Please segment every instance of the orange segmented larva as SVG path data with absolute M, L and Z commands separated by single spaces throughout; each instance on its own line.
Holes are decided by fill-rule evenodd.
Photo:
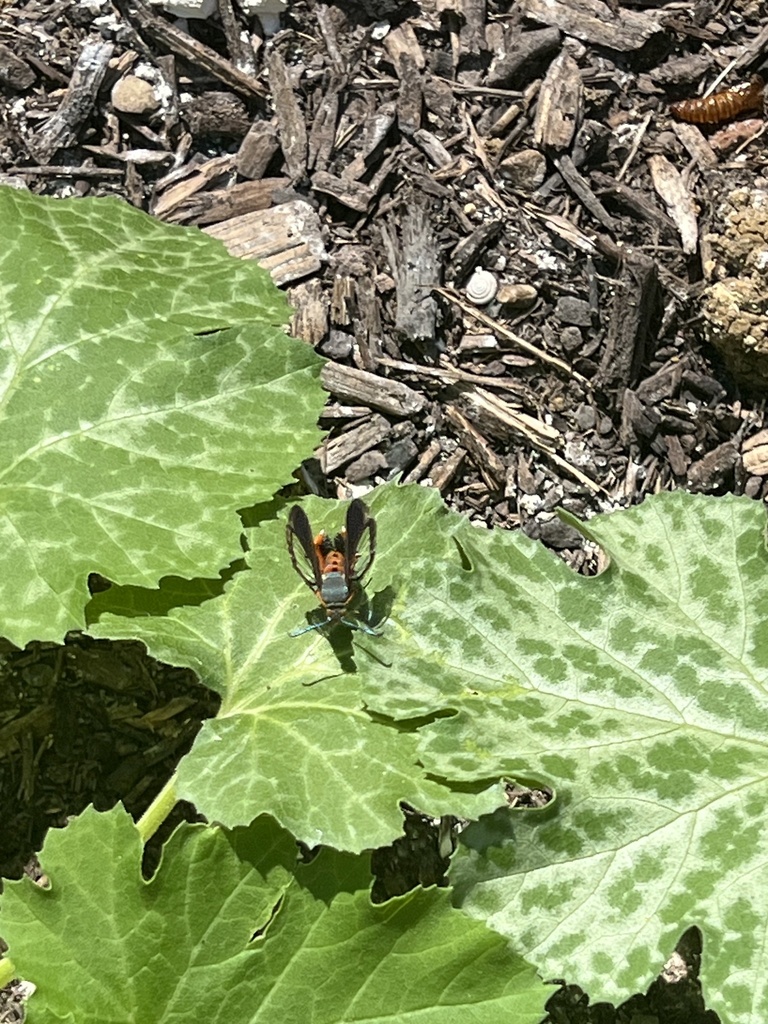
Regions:
M 680 120 L 702 124 L 713 124 L 732 119 L 745 112 L 762 109 L 765 83 L 761 76 L 755 74 L 749 81 L 713 94 L 707 97 L 680 101 L 670 104 L 670 112 Z

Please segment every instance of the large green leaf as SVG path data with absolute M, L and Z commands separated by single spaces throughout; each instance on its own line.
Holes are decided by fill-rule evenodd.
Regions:
M 49 200 L 1 187 L 0 212 L 4 240 L 0 256 L 0 545 L 5 598 L 1 633 L 20 646 L 30 639 L 60 639 L 68 629 L 82 626 L 89 571 L 122 583 L 154 586 L 162 575 L 211 576 L 239 553 L 240 525 L 234 509 L 268 498 L 317 440 L 315 422 L 324 397 L 317 381 L 319 361 L 309 347 L 282 334 L 288 306 L 267 275 L 253 263 L 231 259 L 220 244 L 196 230 L 165 226 L 116 200 Z
M 82 1024 L 164 1024 L 201 1019 L 232 1024 L 339 1024 L 353 1021 L 452 1024 L 459 1019 L 485 1024 L 536 1024 L 549 993 L 526 963 L 509 953 L 504 940 L 452 908 L 447 890 L 420 891 L 377 908 L 370 903 L 364 861 L 325 852 L 307 868 L 297 866 L 295 844 L 266 818 L 228 835 L 218 828 L 182 826 L 167 844 L 159 871 L 149 883 L 141 879 L 139 837 L 128 816 L 117 809 L 99 816 L 90 810 L 62 831 L 51 831 L 41 858 L 52 887 L 44 892 L 28 880 L 7 884 L 0 923 L 18 970 L 38 987 L 29 1008 L 29 1023 L 67 1019 Z
M 415 688 L 411 705 L 418 714 L 444 708 L 444 695 L 434 688 L 429 708 L 424 704 L 423 675 L 417 663 L 396 658 L 400 648 L 395 621 L 389 622 L 382 637 L 358 635 L 357 653 L 353 653 L 350 632 L 341 627 L 337 651 L 318 632 L 291 638 L 290 630 L 303 624 L 302 614 L 318 603 L 292 568 L 285 546 L 285 525 L 272 522 L 250 532 L 252 571 L 237 574 L 220 597 L 198 606 L 173 609 L 168 616 L 124 619 L 109 615 L 89 630 L 94 636 L 142 638 L 157 659 L 194 668 L 203 682 L 223 696 L 218 718 L 205 722 L 190 754 L 179 764 L 177 794 L 192 801 L 205 815 L 230 827 L 247 823 L 260 813 L 269 813 L 304 842 L 357 851 L 391 842 L 402 830 L 401 800 L 434 814 L 455 813 L 473 817 L 497 807 L 504 796 L 494 777 L 474 791 L 459 792 L 428 776 L 419 760 L 417 731 L 371 715 L 365 705 L 374 705 L 377 693 L 364 690 L 370 668 L 383 658 L 381 686 L 394 686 L 400 697 L 399 712 L 408 706 L 408 687 Z M 379 516 L 380 529 L 392 535 L 397 527 L 400 539 L 379 551 L 375 591 L 392 582 L 388 573 L 406 558 L 413 542 L 408 522 L 416 533 L 434 518 L 445 519 L 437 494 L 415 487 L 391 490 Z M 306 504 L 313 520 L 335 532 L 343 517 L 339 503 L 310 500 Z M 445 552 L 451 536 L 435 534 L 430 542 Z
M 371 499 L 379 525 L 379 550 L 368 590 L 372 596 L 389 584 L 396 593 L 391 617 L 379 638 L 339 631 L 355 652 L 346 674 L 327 639 L 314 634 L 292 639 L 285 636 L 314 598 L 292 573 L 278 528 L 253 531 L 254 569 L 201 609 L 179 609 L 166 619 L 103 622 L 102 635 L 141 636 L 161 658 L 195 667 L 205 682 L 225 695 L 221 718 L 206 726 L 181 771 L 181 789 L 212 816 L 235 822 L 267 809 L 303 837 L 358 849 L 381 842 L 381 803 L 405 798 L 428 810 L 462 812 L 456 782 L 478 783 L 501 776 L 549 784 L 557 798 L 544 812 L 514 816 L 514 841 L 493 848 L 512 832 L 508 811 L 467 833 L 468 848 L 456 870 L 467 911 L 488 918 L 551 978 L 565 975 L 587 988 L 593 998 L 619 1001 L 648 985 L 686 927 L 696 922 L 704 931 L 704 984 L 709 1003 L 733 1021 L 763 1020 L 768 1009 L 768 965 L 761 930 L 768 913 L 765 764 L 768 729 L 768 561 L 763 510 L 747 499 L 663 495 L 634 510 L 592 520 L 584 529 L 609 552 L 611 567 L 598 578 L 581 578 L 539 545 L 519 535 L 479 530 L 442 510 L 434 496 L 418 488 L 386 489 Z M 342 518 L 339 510 L 320 515 L 317 502 L 307 503 L 312 519 L 333 530 Z M 442 793 L 417 791 L 422 776 L 433 786 L 451 780 Z
M 596 579 L 569 577 L 537 555 L 530 559 L 510 558 L 496 537 L 467 548 L 490 599 L 506 596 L 519 624 L 499 638 L 526 688 L 514 704 L 486 703 L 472 715 L 473 758 L 550 783 L 558 798 L 545 814 L 499 814 L 465 833 L 465 852 L 454 869 L 466 909 L 504 933 L 547 975 L 566 976 L 587 988 L 593 1000 L 618 1001 L 649 984 L 688 925 L 699 924 L 704 934 L 703 984 L 706 1002 L 728 1021 L 763 1021 L 768 1011 L 768 963 L 763 935 L 768 910 L 766 744 L 768 737 L 768 593 L 764 511 L 746 498 L 706 499 L 677 494 L 654 499 L 634 511 L 591 519 L 587 531 L 612 558 L 609 570 Z M 457 721 L 444 723 L 423 756 L 427 765 L 455 775 L 464 767 L 468 728 Z M 489 617 L 478 612 L 477 629 L 488 629 Z

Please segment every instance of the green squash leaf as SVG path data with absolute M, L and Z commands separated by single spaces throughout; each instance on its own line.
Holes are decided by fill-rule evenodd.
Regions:
M 229 585 L 224 595 L 197 609 L 178 609 L 165 620 L 103 620 L 103 635 L 139 636 L 160 658 L 192 667 L 225 698 L 220 717 L 206 726 L 180 770 L 181 791 L 214 818 L 244 822 L 265 809 L 304 839 L 355 849 L 381 844 L 398 798 L 434 814 L 451 812 L 476 818 L 483 802 L 499 801 L 498 777 L 550 786 L 556 799 L 542 811 L 500 812 L 467 831 L 454 877 L 465 908 L 509 936 L 545 977 L 565 977 L 585 987 L 593 1000 L 620 1002 L 650 984 L 685 928 L 695 923 L 704 930 L 704 988 L 709 1005 L 731 1021 L 750 1022 L 768 1013 L 768 966 L 760 923 L 768 916 L 768 877 L 765 870 L 765 746 L 768 733 L 768 566 L 763 509 L 746 498 L 714 499 L 681 494 L 659 496 L 630 511 L 597 517 L 582 527 L 610 556 L 610 567 L 597 578 L 579 577 L 542 546 L 518 534 L 477 529 L 442 509 L 435 494 L 414 487 L 383 489 L 369 499 L 379 525 L 379 549 L 367 588 L 372 603 L 389 587 L 395 596 L 380 638 L 340 629 L 335 646 L 321 635 L 286 636 L 315 600 L 291 569 L 280 527 L 263 526 L 252 533 L 252 569 Z M 343 512 L 331 503 L 307 502 L 312 524 L 338 529 Z
M 537 1024 L 550 991 L 538 981 L 532 968 L 507 950 L 506 941 L 451 907 L 448 890 L 421 890 L 378 907 L 370 904 L 364 860 L 325 852 L 307 867 L 297 866 L 295 844 L 266 817 L 231 834 L 214 827 L 181 826 L 168 842 L 160 868 L 148 883 L 140 877 L 141 850 L 136 829 L 122 810 L 99 815 L 90 810 L 61 830 L 50 832 L 41 858 L 51 886 L 43 891 L 28 879 L 6 885 L 0 925 L 18 969 L 38 987 L 29 1004 L 29 1023 L 68 1019 L 84 1024 L 191 1021 L 200 1018 L 230 1024 L 340 1024 L 344 1021 L 392 1021 L 454 1024 L 458 1018 L 493 1024 L 502 1019 L 518 1024 Z
M 534 557 L 543 572 L 523 572 L 518 559 L 512 561 L 518 596 L 513 600 L 524 626 L 503 642 L 525 685 L 525 694 L 509 706 L 486 704 L 472 717 L 473 757 L 551 784 L 557 799 L 543 814 L 501 812 L 468 830 L 452 876 L 461 890 L 463 907 L 506 935 L 548 976 L 566 977 L 587 989 L 592 1000 L 618 1002 L 651 983 L 687 926 L 698 924 L 704 935 L 702 979 L 706 1004 L 730 1022 L 762 1020 L 768 1011 L 768 963 L 763 936 L 768 907 L 765 768 L 768 731 L 768 585 L 764 512 L 758 504 L 742 498 L 707 499 L 680 493 L 658 497 L 629 512 L 593 518 L 583 529 L 610 555 L 610 568 L 597 578 L 566 578 Z M 426 764 L 457 775 L 467 730 L 452 720 L 423 754 Z M 500 567 L 503 546 L 490 537 L 474 557 L 482 561 L 485 593 L 509 589 Z
M 88 632 L 103 637 L 129 636 L 143 640 L 155 658 L 195 669 L 201 680 L 223 698 L 218 717 L 204 723 L 191 752 L 180 764 L 176 781 L 177 796 L 192 801 L 205 815 L 230 827 L 249 823 L 259 813 L 268 813 L 310 846 L 322 844 L 356 852 L 391 842 L 402 830 L 401 800 L 435 815 L 453 813 L 476 817 L 497 807 L 504 795 L 496 775 L 461 792 L 429 776 L 419 762 L 417 730 L 370 714 L 378 695 L 363 688 L 373 665 L 381 669 L 380 687 L 395 687 L 404 708 L 411 684 L 416 692 L 412 705 L 419 715 L 445 707 L 444 696 L 435 690 L 427 708 L 421 690 L 424 679 L 416 664 L 404 674 L 395 620 L 385 622 L 382 636 L 370 636 L 338 627 L 331 638 L 315 632 L 292 638 L 290 631 L 305 624 L 304 613 L 318 609 L 317 600 L 293 569 L 286 549 L 284 524 L 272 522 L 250 531 L 252 571 L 238 573 L 225 587 L 224 594 L 197 607 L 174 608 L 165 617 L 123 618 L 107 614 Z M 375 505 L 380 529 L 393 534 L 399 522 L 430 535 L 426 523 L 445 516 L 436 493 L 414 487 L 389 490 L 388 501 Z M 369 589 L 375 607 L 375 591 L 396 590 L 399 578 L 389 574 L 412 544 L 410 529 L 399 528 L 399 541 L 377 552 L 375 580 Z M 314 499 L 305 502 L 313 525 L 336 533 L 344 518 L 342 504 Z M 452 541 L 435 533 L 430 543 L 442 550 Z
M 0 257 L 0 544 L 5 592 L 3 634 L 21 647 L 30 639 L 61 639 L 68 629 L 83 627 L 88 574 L 94 571 L 116 582 L 151 587 L 164 575 L 211 576 L 240 554 L 237 507 L 268 499 L 317 441 L 316 419 L 324 399 L 317 379 L 320 361 L 309 347 L 281 332 L 289 309 L 267 274 L 254 264 L 230 258 L 221 245 L 197 230 L 168 227 L 115 200 L 45 200 L 4 186 L 0 190 L 0 214 L 5 240 Z

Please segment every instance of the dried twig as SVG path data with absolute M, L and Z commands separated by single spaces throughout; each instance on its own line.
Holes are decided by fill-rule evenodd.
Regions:
M 547 353 L 516 335 L 502 324 L 462 299 L 452 290 L 440 287 L 433 287 L 433 291 L 458 306 L 465 315 L 472 316 L 482 325 L 541 361 L 555 367 L 583 383 L 587 383 L 585 378 L 564 361 Z
M 240 70 L 230 61 L 220 56 L 217 52 L 153 13 L 141 0 L 115 0 L 116 4 L 128 19 L 136 23 L 140 30 L 144 31 L 176 54 L 207 71 L 216 78 L 237 92 L 249 98 L 254 97 L 263 98 L 267 96 L 267 90 L 250 75 Z

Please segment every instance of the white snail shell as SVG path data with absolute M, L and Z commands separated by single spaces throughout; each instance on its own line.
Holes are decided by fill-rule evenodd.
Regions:
M 466 285 L 465 292 L 468 299 L 475 305 L 486 305 L 494 299 L 498 290 L 498 282 L 494 274 L 478 267 L 474 272 Z

